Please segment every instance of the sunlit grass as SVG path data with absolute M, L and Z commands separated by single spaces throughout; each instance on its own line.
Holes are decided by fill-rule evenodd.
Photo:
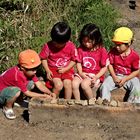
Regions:
M 77 40 L 79 32 L 83 26 L 87 23 L 91 23 L 91 22 L 96 24 L 100 27 L 103 37 L 106 48 L 109 49 L 111 43 L 110 39 L 114 30 L 116 27 L 116 20 L 118 16 L 116 11 L 104 0 L 8 0 L 8 4 L 13 5 L 8 9 L 3 6 L 3 4 L 7 0 L 1 0 L 0 5 L 0 63 L 0 72 L 16 64 L 17 62 L 17 56 L 20 51 L 29 48 L 35 49 L 38 53 L 41 49 L 42 44 L 49 40 L 50 40 L 50 31 L 52 27 L 56 22 L 60 21 L 64 21 L 68 22 L 72 29 L 72 35 L 71 40 L 78 46 L 79 44 Z

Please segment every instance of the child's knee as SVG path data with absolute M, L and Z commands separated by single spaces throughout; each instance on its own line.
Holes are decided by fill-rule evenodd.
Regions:
M 80 84 L 80 83 L 76 81 L 72 81 L 72 87 L 73 89 L 78 88 L 79 88 Z
M 18 91 L 15 95 L 16 99 L 17 98 L 20 96 L 21 92 L 22 91 Z
M 64 84 L 63 82 L 65 88 L 71 88 L 72 86 L 72 81 L 70 80 L 64 80 Z
M 60 89 L 61 91 L 63 87 L 63 83 L 61 82 L 57 82 L 54 84 L 54 88 L 60 91 Z
M 90 87 L 91 83 L 90 85 L 89 82 L 85 81 L 82 81 L 81 85 L 82 89 L 86 89 Z

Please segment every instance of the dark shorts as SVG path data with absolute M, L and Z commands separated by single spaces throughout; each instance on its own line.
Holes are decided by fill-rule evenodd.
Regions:
M 21 92 L 20 88 L 14 86 L 10 86 L 8 87 L 3 89 L 0 93 L 0 104 L 4 104 L 8 101 L 11 100 L 15 95 L 16 97 L 16 95 L 20 90 Z M 30 90 L 31 90 L 34 84 L 34 82 L 33 81 L 29 81 L 28 86 L 27 84 L 27 89 Z
M 74 70 L 72 69 L 67 72 L 62 74 L 58 73 L 58 69 L 56 68 L 49 68 L 53 74 L 52 78 L 60 78 L 62 81 L 66 79 L 71 80 L 73 79 L 74 75 Z M 50 89 L 54 88 L 53 87 L 53 82 L 48 80 L 47 82 L 46 80 L 46 87 Z
M 9 86 L 11 87 L 8 87 L 4 89 L 0 92 L 0 104 L 5 104 L 5 102 L 11 100 L 15 95 L 16 97 L 16 95 L 20 90 L 21 92 L 20 88 L 16 87 L 15 87 Z

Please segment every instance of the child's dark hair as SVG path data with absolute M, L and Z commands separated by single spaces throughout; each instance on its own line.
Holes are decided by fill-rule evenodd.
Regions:
M 103 43 L 102 37 L 101 33 L 99 29 L 95 24 L 90 23 L 85 25 L 84 26 L 82 30 L 81 30 L 79 38 L 79 41 L 82 45 L 82 41 L 84 37 L 87 37 L 92 40 L 95 41 L 95 45 L 99 44 L 102 45 Z
M 52 41 L 54 41 L 58 43 L 65 43 L 70 39 L 71 33 L 71 29 L 69 25 L 64 22 L 60 22 L 56 23 L 53 27 L 51 31 L 51 35 Z

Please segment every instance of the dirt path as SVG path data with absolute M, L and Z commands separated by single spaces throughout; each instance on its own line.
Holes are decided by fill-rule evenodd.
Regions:
M 64 139 L 71 140 L 124 140 L 139 140 L 140 136 L 140 110 L 126 111 L 121 112 L 119 111 L 112 112 L 104 110 L 100 111 L 101 110 L 95 110 L 90 113 L 90 111 L 84 113 L 85 109 L 81 109 L 83 115 L 73 118 L 67 118 L 68 111 L 67 113 L 66 111 L 66 116 L 62 116 L 64 117 L 63 119 L 59 118 L 62 115 L 61 112 L 56 114 L 55 119 L 51 119 L 43 121 L 44 122 L 30 124 L 23 119 L 23 108 L 15 108 L 16 113 L 17 115 L 17 119 L 12 121 L 6 120 L 2 113 L 0 111 L 0 139 L 11 140 L 26 140 L 30 139 L 35 140 L 66 140 Z
M 135 50 L 139 52 L 140 55 L 140 0 L 135 0 L 136 2 L 136 6 L 135 10 L 132 9 L 128 6 L 130 5 L 129 0 L 110 0 L 110 3 L 122 14 L 122 18 L 117 22 L 120 23 L 122 25 L 129 27 L 134 31 L 134 39 L 135 39 L 133 43 Z

